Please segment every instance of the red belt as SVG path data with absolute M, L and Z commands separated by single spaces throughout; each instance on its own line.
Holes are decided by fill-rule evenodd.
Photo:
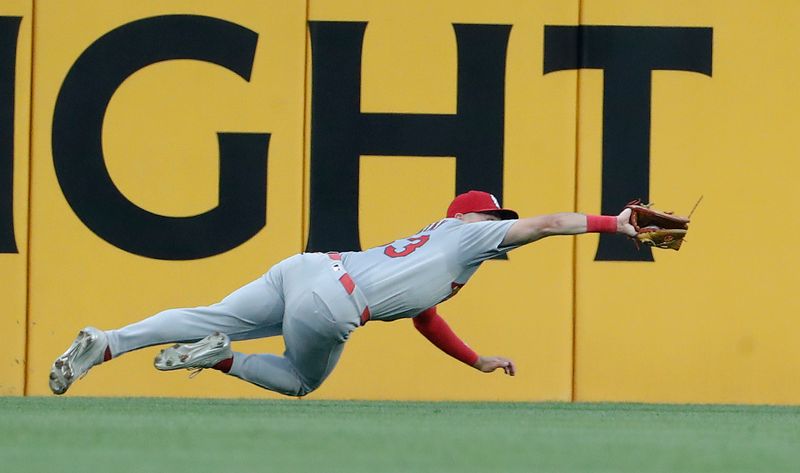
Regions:
M 348 295 L 352 294 L 356 287 L 355 283 L 346 271 L 340 276 L 339 281 L 346 291 Z M 371 314 L 368 306 L 365 307 L 360 316 L 362 326 L 366 324 L 370 319 Z M 337 252 L 328 252 L 327 254 L 330 259 L 337 261 L 341 261 L 341 254 Z

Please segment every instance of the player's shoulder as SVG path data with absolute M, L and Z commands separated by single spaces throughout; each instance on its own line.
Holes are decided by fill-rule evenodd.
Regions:
M 419 233 L 430 233 L 435 231 L 444 229 L 449 228 L 453 228 L 460 225 L 464 224 L 461 220 L 454 218 L 445 218 L 432 223 L 421 229 Z

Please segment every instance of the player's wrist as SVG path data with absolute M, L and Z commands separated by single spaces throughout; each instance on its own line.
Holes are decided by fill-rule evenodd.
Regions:
M 619 224 L 617 216 L 591 215 L 586 215 L 587 222 L 586 223 L 586 233 L 617 233 Z

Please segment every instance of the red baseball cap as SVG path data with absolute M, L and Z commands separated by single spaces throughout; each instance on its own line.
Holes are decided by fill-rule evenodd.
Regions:
M 466 214 L 472 212 L 480 213 L 481 212 L 496 212 L 502 220 L 511 219 L 519 219 L 518 213 L 512 210 L 501 208 L 496 198 L 492 194 L 485 192 L 472 190 L 456 196 L 447 209 L 447 218 L 454 218 L 456 214 Z

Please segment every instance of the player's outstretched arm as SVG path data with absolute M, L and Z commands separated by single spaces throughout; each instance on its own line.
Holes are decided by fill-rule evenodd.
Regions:
M 503 241 L 501 246 L 520 245 L 530 243 L 548 236 L 559 235 L 573 235 L 592 232 L 621 233 L 632 237 L 637 233 L 629 222 L 630 214 L 630 209 L 626 209 L 616 216 L 589 216 L 579 213 L 556 213 L 520 219 L 510 227 Z

